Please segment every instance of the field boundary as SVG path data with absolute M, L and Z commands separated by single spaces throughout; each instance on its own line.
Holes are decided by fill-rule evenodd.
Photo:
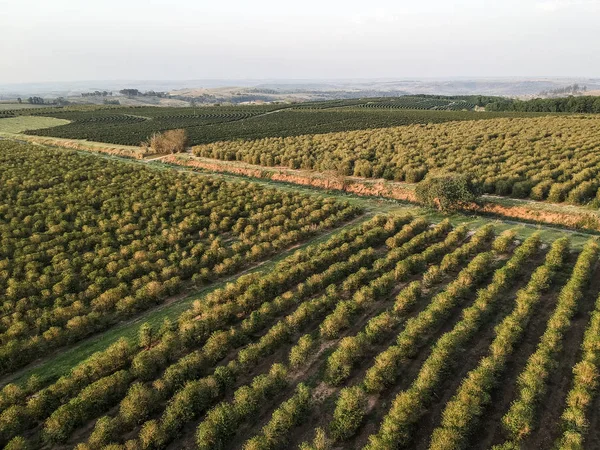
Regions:
M 33 144 L 64 148 L 76 150 L 81 150 L 89 152 L 109 154 L 110 155 L 130 158 L 139 160 L 146 156 L 144 150 L 140 147 L 112 144 L 83 140 L 39 136 L 5 132 L 0 132 L 0 139 L 8 139 Z
M 415 184 L 390 181 L 383 179 L 369 179 L 322 172 L 292 169 L 281 167 L 268 167 L 235 161 L 226 161 L 195 156 L 188 153 L 160 156 L 146 154 L 141 147 L 108 144 L 99 142 L 0 132 L 0 139 L 7 139 L 40 145 L 63 148 L 108 155 L 119 158 L 127 158 L 154 165 L 187 167 L 192 169 L 253 179 L 261 179 L 275 183 L 309 187 L 318 190 L 335 191 L 360 197 L 384 199 L 405 202 L 420 206 L 416 201 Z M 559 204 L 491 195 L 484 195 L 479 202 L 464 209 L 463 213 L 510 220 L 539 225 L 544 225 L 593 234 L 600 234 L 600 214 L 585 207 L 567 204 Z
M 417 203 L 414 184 L 395 182 L 382 179 L 370 179 L 277 167 L 266 167 L 233 161 L 227 161 L 198 157 L 187 154 L 174 154 L 162 159 L 163 163 L 185 166 L 197 169 L 287 183 L 309 186 L 320 189 L 340 191 L 360 196 L 385 198 L 413 203 Z M 547 224 L 572 229 L 600 232 L 600 215 L 589 209 L 572 205 L 555 204 L 530 200 L 520 200 L 488 195 L 483 195 L 480 202 L 470 204 L 464 211 L 469 213 L 514 219 L 527 222 Z
M 306 186 L 320 190 L 336 191 L 358 196 L 386 199 L 411 203 L 418 205 L 415 193 L 415 184 L 391 181 L 383 179 L 371 179 L 349 176 L 343 176 L 331 173 L 255 165 L 236 161 L 228 161 L 199 157 L 187 153 L 161 156 L 146 154 L 141 147 L 111 144 L 91 141 L 37 136 L 21 134 L 0 132 L 0 138 L 9 139 L 41 145 L 71 149 L 133 159 L 149 163 L 181 166 L 204 171 L 265 180 L 277 183 Z M 463 212 L 467 214 L 474 214 L 581 231 L 595 234 L 600 233 L 600 214 L 582 206 L 517 199 L 492 195 L 484 195 L 479 202 L 469 205 Z

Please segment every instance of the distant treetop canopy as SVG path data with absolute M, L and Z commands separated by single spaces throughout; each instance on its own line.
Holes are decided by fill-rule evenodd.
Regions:
M 498 99 L 487 104 L 486 111 L 505 111 L 528 112 L 554 112 L 577 113 L 600 113 L 600 96 L 568 96 L 570 97 L 543 99 L 534 99 L 525 101 L 510 99 Z

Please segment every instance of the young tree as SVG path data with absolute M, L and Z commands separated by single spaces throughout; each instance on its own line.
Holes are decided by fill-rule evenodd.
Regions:
M 353 436 L 356 431 L 361 424 L 366 410 L 367 403 L 366 394 L 362 388 L 358 386 L 347 388 L 341 390 L 334 414 L 333 420 L 330 425 L 330 430 L 333 436 L 337 440 L 343 440 Z
M 148 348 L 152 345 L 152 340 L 153 330 L 150 324 L 146 322 L 140 326 L 139 331 L 139 346 L 142 348 Z

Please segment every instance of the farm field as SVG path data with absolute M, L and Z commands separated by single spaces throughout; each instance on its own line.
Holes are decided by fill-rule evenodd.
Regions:
M 0 450 L 600 450 L 600 95 L 600 60 L 597 55 L 600 0 L 537 0 L 530 2 L 296 2 L 80 2 L 31 0 L 3 2 L 3 68 L 0 78 Z
M 221 277 L 233 274 L 325 230 L 332 228 L 357 216 L 361 210 L 344 202 L 263 188 L 248 184 L 235 184 L 173 172 L 151 170 L 68 151 L 57 151 L 5 141 L 0 141 L 0 228 L 2 232 L 0 251 L 0 288 L 3 298 L 0 325 L 0 373 L 9 373 L 44 354 L 106 328 L 124 318 L 136 314 L 162 302 L 174 300 L 186 287 L 206 285 Z
M 22 104 L 16 103 L 6 103 L 0 102 L 0 115 L 5 113 L 5 111 L 16 111 L 26 109 L 31 109 L 44 108 L 48 106 L 40 105 L 25 104 L 21 103 Z
M 0 117 L 11 117 L 26 114 L 70 120 L 70 124 L 43 130 L 30 130 L 29 134 L 75 139 L 79 139 L 125 145 L 137 145 L 146 140 L 154 133 L 176 128 L 186 128 L 191 144 L 200 144 L 224 140 L 251 139 L 278 136 L 296 136 L 305 134 L 367 129 L 414 124 L 423 124 L 462 120 L 475 120 L 502 117 L 537 116 L 533 113 L 454 111 L 419 108 L 401 97 L 393 101 L 386 99 L 367 99 L 358 101 L 341 101 L 306 103 L 295 105 L 267 105 L 172 108 L 150 107 L 101 107 L 79 106 L 38 110 L 20 110 L 0 112 Z M 453 103 L 448 100 L 436 100 L 437 103 Z M 424 99 L 417 99 L 418 105 Z
M 416 192 L 417 184 L 351 176 L 341 176 L 335 173 L 314 171 L 281 167 L 268 167 L 236 161 L 219 160 L 184 154 L 176 154 L 163 157 L 158 160 L 152 158 L 145 160 L 150 164 L 161 165 L 229 178 L 257 181 L 261 180 L 268 185 L 277 186 L 289 185 L 296 189 L 307 186 L 313 189 L 324 190 L 330 195 L 346 195 L 362 197 L 369 199 L 385 199 L 419 204 Z M 481 195 L 476 202 L 466 205 L 463 209 L 463 214 L 477 214 L 496 217 L 505 220 L 518 220 L 522 222 L 558 227 L 571 230 L 581 230 L 585 232 L 600 232 L 600 212 L 589 205 L 574 205 L 562 203 L 552 203 L 527 199 L 515 199 L 494 195 Z
M 193 154 L 202 157 L 264 165 L 270 167 L 284 166 L 288 168 L 332 172 L 342 175 L 418 183 L 428 175 L 443 173 L 470 174 L 483 193 L 575 204 L 591 203 L 596 207 L 600 201 L 598 173 L 600 169 L 600 119 L 595 116 L 549 116 L 530 118 L 503 118 L 480 121 L 458 121 L 440 124 L 417 125 L 290 137 L 280 137 L 241 141 L 223 141 L 194 147 Z
M 9 384 L 1 393 L 0 437 L 12 447 L 26 443 L 33 448 L 291 448 L 488 448 L 493 445 L 551 448 L 555 442 L 565 448 L 582 439 L 592 449 L 599 440 L 588 374 L 597 371 L 598 307 L 598 246 L 594 240 L 575 250 L 564 236 L 549 242 L 536 233 L 524 239 L 511 229 L 498 234 L 490 224 L 471 231 L 463 225 L 453 226 L 446 220 L 433 225 L 423 218 L 402 214 L 380 216 L 350 227 L 320 243 L 301 249 L 275 264 L 268 273 L 243 275 L 193 304 L 176 319 L 158 326 L 141 325 L 135 338 L 120 340 L 55 381 L 41 387 L 34 377 L 18 387 Z M 578 401 L 584 391 L 591 399 L 585 404 Z
M 65 125 L 71 122 L 67 121 L 67 120 L 50 117 L 40 116 L 15 116 L 17 117 L 0 118 L 0 133 L 22 133 L 28 130 L 48 128 L 58 126 Z
M 597 223 L 600 120 L 591 115 L 537 115 L 452 111 L 459 102 L 480 102 L 470 98 L 411 97 L 279 105 L 201 108 L 51 108 L 39 113 L 9 111 L 0 126 L 0 282 L 0 445 L 10 450 L 34 449 L 121 450 L 164 449 L 316 450 L 333 449 L 594 449 L 600 447 L 600 398 L 597 394 L 600 354 L 600 254 Z M 484 192 L 479 210 L 464 210 L 445 214 L 410 203 L 421 180 L 444 172 L 471 174 Z M 176 155 L 146 155 L 141 147 L 86 141 L 86 132 L 126 139 L 160 124 L 170 130 L 178 123 L 208 142 Z M 489 217 L 495 209 L 536 211 L 528 220 L 575 228 L 565 229 Z M 45 121 L 70 121 L 67 125 L 35 130 Z M 212 142 L 203 131 L 213 127 L 222 140 Z M 340 132 L 317 132 L 343 125 Z M 391 127 L 391 117 L 404 123 Z M 69 133 L 83 131 L 76 141 Z
M 237 161 L 270 167 L 284 167 L 353 176 L 416 183 L 427 177 L 446 172 L 467 173 L 473 176 L 482 193 L 552 202 L 595 206 L 599 203 L 597 178 L 599 161 L 596 149 L 600 132 L 599 119 L 592 115 L 553 115 L 534 113 L 454 111 L 434 109 L 412 109 L 416 103 L 448 103 L 452 100 L 412 97 L 392 99 L 350 100 L 289 105 L 235 106 L 183 108 L 137 107 L 110 107 L 102 108 L 86 106 L 5 112 L 16 116 L 0 119 L 0 130 L 9 133 L 26 133 L 44 139 L 72 139 L 75 147 L 84 149 L 87 141 L 114 145 L 113 153 L 137 157 L 143 150 L 132 150 L 154 133 L 176 128 L 186 129 L 195 154 L 202 157 Z M 131 150 L 120 150 L 118 146 L 132 146 Z

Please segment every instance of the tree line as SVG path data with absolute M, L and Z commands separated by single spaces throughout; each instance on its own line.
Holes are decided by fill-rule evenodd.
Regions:
M 527 112 L 569 113 L 600 113 L 600 96 L 567 96 L 569 97 L 543 99 L 539 98 L 530 100 L 504 99 L 494 100 L 486 105 L 486 111 L 504 111 Z

